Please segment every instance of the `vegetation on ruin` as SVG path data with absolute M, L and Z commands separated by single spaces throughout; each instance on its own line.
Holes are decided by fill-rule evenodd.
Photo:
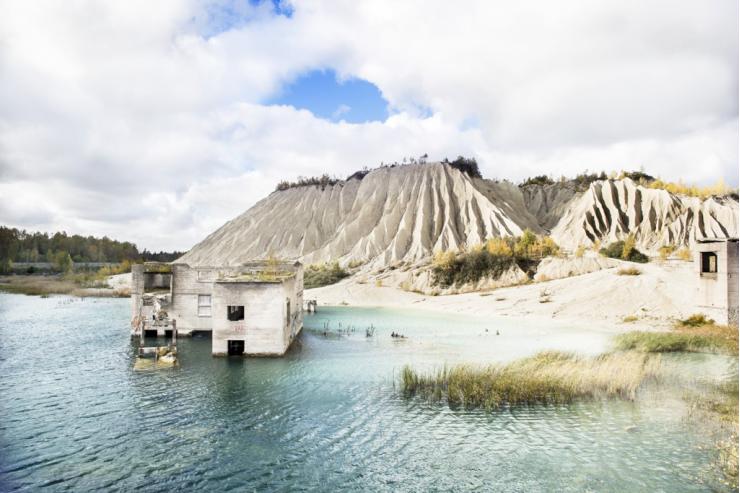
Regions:
M 304 287 L 307 289 L 316 288 L 336 283 L 350 275 L 349 272 L 344 269 L 339 265 L 338 261 L 315 264 L 310 264 L 304 271 Z
M 476 283 L 485 277 L 498 278 L 510 268 L 517 265 L 526 272 L 532 273 L 534 268 L 543 257 L 559 254 L 559 246 L 549 236 L 538 236 L 530 230 L 525 230 L 521 237 L 492 238 L 483 243 L 463 252 L 446 251 L 435 254 L 432 265 L 433 283 L 442 287 L 459 286 L 468 283 Z

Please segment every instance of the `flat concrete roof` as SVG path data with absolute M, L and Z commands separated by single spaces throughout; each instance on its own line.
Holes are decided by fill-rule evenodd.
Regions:
M 729 242 L 737 242 L 739 238 L 735 237 L 730 237 L 728 238 L 706 238 L 696 239 L 697 243 L 708 243 Z

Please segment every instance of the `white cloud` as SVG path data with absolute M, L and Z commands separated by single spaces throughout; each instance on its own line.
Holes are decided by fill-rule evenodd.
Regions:
M 665 1 L 474 2 L 465 8 L 451 2 L 365 2 L 293 1 L 293 18 L 273 15 L 268 6 L 220 0 L 203 4 L 194 0 L 49 2 L 4 1 L 0 9 L 0 222 L 26 227 L 111 235 L 150 248 L 186 248 L 267 194 L 278 180 L 326 172 L 343 176 L 359 168 L 427 153 L 433 158 L 463 154 L 477 156 L 487 176 L 518 180 L 530 174 L 570 174 L 587 169 L 644 167 L 650 174 L 708 183 L 720 177 L 737 184 L 738 80 L 737 3 L 731 0 L 710 3 Z M 360 77 L 377 85 L 389 103 L 393 115 L 385 122 L 354 124 L 321 120 L 304 110 L 260 104 L 302 72 L 330 67 L 344 77 Z

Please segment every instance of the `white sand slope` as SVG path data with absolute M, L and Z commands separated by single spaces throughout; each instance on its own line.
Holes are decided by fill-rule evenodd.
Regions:
M 582 275 L 545 282 L 502 288 L 489 292 L 442 296 L 427 296 L 403 291 L 393 287 L 376 287 L 373 283 L 359 284 L 350 279 L 334 285 L 305 291 L 305 299 L 316 299 L 320 305 L 332 305 L 404 307 L 481 316 L 536 317 L 566 321 L 581 326 L 593 324 L 619 331 L 664 328 L 670 326 L 675 319 L 683 318 L 698 311 L 695 302 L 696 279 L 690 262 L 670 261 L 660 264 L 638 264 L 619 262 L 613 267 Z M 637 276 L 617 276 L 618 268 L 625 265 L 636 266 L 643 272 Z M 626 323 L 622 320 L 628 316 L 639 317 L 636 322 Z

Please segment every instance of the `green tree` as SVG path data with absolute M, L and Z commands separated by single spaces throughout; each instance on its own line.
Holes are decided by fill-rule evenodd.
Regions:
M 58 271 L 65 274 L 71 272 L 73 266 L 73 262 L 71 257 L 68 252 L 58 252 L 54 257 L 54 264 Z

